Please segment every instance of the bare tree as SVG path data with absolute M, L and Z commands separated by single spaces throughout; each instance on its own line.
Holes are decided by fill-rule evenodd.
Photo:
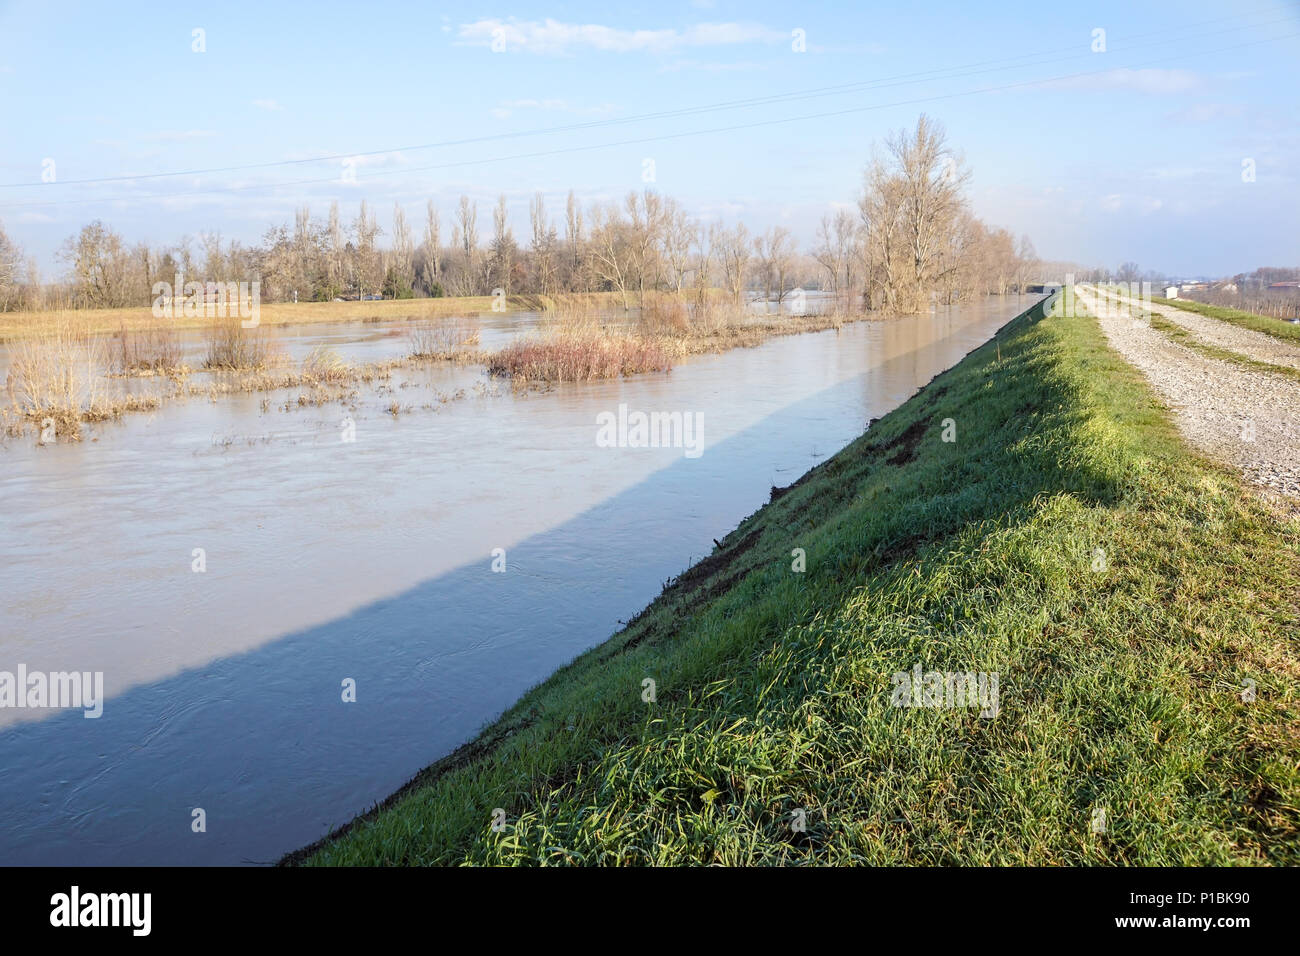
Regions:
M 517 250 L 514 238 L 508 224 L 506 196 L 501 193 L 493 213 L 493 222 L 494 232 L 491 244 L 492 259 L 491 272 L 493 278 L 488 283 L 495 282 L 494 288 L 500 288 L 508 294 L 512 288 L 513 271 Z
M 456 231 L 462 256 L 461 269 L 456 291 L 460 295 L 473 295 L 478 293 L 481 287 L 478 277 L 478 260 L 479 256 L 477 228 L 477 204 L 471 201 L 467 195 L 461 195 L 456 218 Z
M 548 222 L 542 192 L 537 192 L 530 202 L 531 249 L 535 287 L 544 295 L 554 291 L 556 267 L 555 256 L 557 239 L 556 230 Z
M 851 289 L 857 226 L 851 213 L 844 209 L 838 209 L 833 217 L 824 214 L 820 222 L 818 234 L 818 244 L 813 253 L 815 259 L 827 273 L 829 289 L 834 295 L 839 295 Z
M 1131 282 L 1139 280 L 1141 276 L 1140 266 L 1135 262 L 1131 261 L 1127 261 L 1121 264 L 1115 275 L 1116 281 L 1123 282 Z
M 1021 235 L 1017 250 L 1016 276 L 1015 278 L 1017 291 L 1023 293 L 1027 283 L 1038 267 L 1038 259 L 1036 251 L 1030 238 L 1026 233 Z
M 346 253 L 338 203 L 336 199 L 331 203 L 328 226 L 328 263 L 326 271 L 326 287 L 321 297 L 325 299 L 333 299 L 341 294 L 345 285 L 346 267 L 345 259 Z
M 868 273 L 868 300 L 904 312 L 924 311 L 931 293 L 942 284 L 948 271 L 957 267 L 948 254 L 952 234 L 965 208 L 963 190 L 969 176 L 948 145 L 942 128 L 923 114 L 913 132 L 900 131 L 887 141 L 888 162 L 876 159 L 867 171 L 864 192 L 859 204 L 866 237 L 864 255 Z
M 354 241 L 354 255 L 353 272 L 358 291 L 358 297 L 363 300 L 368 291 L 373 294 L 380 288 L 383 278 L 383 264 L 377 244 L 377 240 L 380 230 L 364 199 L 361 203 L 358 216 L 353 225 Z
M 794 243 L 789 231 L 779 226 L 775 226 L 754 240 L 758 263 L 759 277 L 763 284 L 765 308 L 767 303 L 775 301 L 779 308 L 791 286 L 791 275 L 794 264 Z
M 910 260 L 910 270 L 908 294 L 910 311 L 919 311 L 924 308 L 930 289 L 942 278 L 944 270 L 941 252 L 945 237 L 964 207 L 962 192 L 968 176 L 948 146 L 943 129 L 922 114 L 913 133 L 909 135 L 900 132 L 888 145 L 900 172 L 903 209 L 901 225 Z
M 668 282 L 679 295 L 691 270 L 691 252 L 696 243 L 699 230 L 676 200 L 666 199 L 661 236 L 661 253 L 668 272 Z
M 0 223 L 0 311 L 8 311 L 20 301 L 19 277 L 22 254 L 20 248 L 12 242 Z
M 651 288 L 656 287 L 660 265 L 657 253 L 664 217 L 664 204 L 661 196 L 648 189 L 641 194 L 630 192 L 625 199 L 625 209 L 628 217 L 626 239 L 630 258 L 629 263 L 634 276 L 638 292 L 638 305 L 644 307 L 644 295 L 648 278 Z
M 567 246 L 568 272 L 568 287 L 574 291 L 583 290 L 587 288 L 583 271 L 582 247 L 584 242 L 583 229 L 583 213 L 574 193 L 570 189 L 566 202 L 565 242 Z
M 415 279 L 414 266 L 414 245 L 405 214 L 400 205 L 395 203 L 393 217 L 394 238 L 391 262 L 385 278 L 385 284 L 390 295 L 396 298 L 409 298 L 412 294 Z
M 713 277 L 713 268 L 716 258 L 716 248 L 717 230 L 715 226 L 707 229 L 699 227 L 694 229 L 693 240 L 692 268 L 694 273 L 694 284 L 697 310 L 702 309 L 707 305 L 709 291 Z
M 629 294 L 637 278 L 637 254 L 630 224 L 623 220 L 617 208 L 612 206 L 602 207 L 593 208 L 591 233 L 589 242 L 590 256 L 590 267 L 593 275 L 602 280 L 621 296 L 624 309 L 630 308 Z
M 292 263 L 292 286 L 294 294 L 308 299 L 319 267 L 319 230 L 313 227 L 308 206 L 304 205 L 297 210 L 295 216 Z M 220 280 L 222 276 L 209 271 L 209 278 Z M 219 268 L 224 271 L 225 265 L 223 261 Z
M 83 228 L 79 234 L 66 240 L 60 252 L 60 257 L 69 263 L 74 301 L 85 307 L 100 308 L 122 307 L 128 305 L 128 281 L 129 255 L 119 235 L 98 219 Z
M 877 157 L 865 172 L 863 193 L 858 203 L 864 240 L 859 249 L 865 284 L 864 295 L 868 307 L 895 310 L 899 296 L 904 241 L 901 228 L 902 208 L 901 186 L 882 161 Z
M 439 213 L 434 202 L 431 198 L 426 204 L 426 221 L 424 237 L 424 282 L 426 290 L 433 294 L 435 289 L 441 287 L 442 271 L 442 260 Z
M 722 267 L 725 287 L 734 303 L 741 304 L 749 271 L 749 265 L 752 255 L 752 248 L 748 232 L 744 224 L 738 224 L 731 230 L 716 226 L 712 236 L 712 245 L 716 251 Z

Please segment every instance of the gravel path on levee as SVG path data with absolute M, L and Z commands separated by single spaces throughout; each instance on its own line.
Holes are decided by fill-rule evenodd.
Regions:
M 1269 335 L 1196 313 L 1161 304 L 1157 301 L 1150 303 L 1151 311 L 1182 328 L 1204 343 L 1234 352 L 1263 363 L 1300 368 L 1300 346 L 1283 341 Z
M 1176 424 L 1187 439 L 1209 455 L 1238 469 L 1250 483 L 1292 499 L 1300 499 L 1300 382 L 1210 357 L 1178 343 L 1145 323 L 1135 322 L 1131 316 L 1112 316 L 1097 319 L 1106 337 L 1123 358 L 1143 373 L 1159 396 L 1173 410 Z M 1183 312 L 1176 319 L 1189 317 L 1222 325 L 1232 336 L 1218 329 L 1208 330 L 1204 339 L 1253 357 L 1245 348 L 1265 348 L 1250 336 L 1267 340 L 1272 357 L 1259 356 L 1257 360 L 1280 364 L 1278 350 L 1293 348 L 1268 336 Z M 1079 300 L 1096 315 L 1100 305 L 1090 291 L 1078 289 Z M 1196 335 L 1202 336 L 1200 328 L 1178 321 Z

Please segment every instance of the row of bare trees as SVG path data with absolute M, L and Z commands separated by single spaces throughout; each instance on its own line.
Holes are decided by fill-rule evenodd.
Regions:
M 426 204 L 423 224 L 411 224 L 400 204 L 393 207 L 390 231 L 385 237 L 373 208 L 363 201 L 355 218 L 345 222 L 335 201 L 322 221 L 302 206 L 291 223 L 271 227 L 254 247 L 207 232 L 165 248 L 129 244 L 103 222 L 94 221 L 64 243 L 60 255 L 67 268 L 65 282 L 42 288 L 30 268 L 25 277 L 19 252 L 0 230 L 0 309 L 39 306 L 108 307 L 148 304 L 155 281 L 260 280 L 263 301 L 458 295 L 613 291 L 627 307 L 640 304 L 649 290 L 699 295 L 720 288 L 737 303 L 750 296 L 781 302 L 796 288 L 821 288 L 876 309 L 916 313 L 935 301 L 948 302 L 1018 289 L 1034 276 L 1035 256 L 1029 240 L 985 225 L 971 214 L 965 194 L 968 173 L 948 145 L 942 129 L 923 115 L 914 130 L 893 135 L 867 170 L 857 208 L 843 207 L 822 219 L 813 250 L 802 254 L 789 230 L 779 225 L 753 236 L 743 224 L 704 223 L 690 217 L 677 201 L 649 190 L 629 193 L 622 201 L 582 205 L 570 191 L 561 216 L 553 218 L 541 193 L 530 199 L 527 237 L 515 239 L 503 194 L 492 207 L 486 242 L 481 235 L 479 203 L 463 195 L 446 223 L 432 199 Z

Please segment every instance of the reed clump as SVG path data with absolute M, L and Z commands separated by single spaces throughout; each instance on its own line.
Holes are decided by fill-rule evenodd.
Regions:
M 43 436 L 80 440 L 82 419 L 108 414 L 100 386 L 104 355 L 103 340 L 88 333 L 83 324 L 59 320 L 40 336 L 21 340 L 15 344 L 6 383 L 6 389 L 14 415 L 21 420 L 40 424 Z
M 205 367 L 212 370 L 235 371 L 255 370 L 265 368 L 275 356 L 265 331 L 260 325 L 250 328 L 244 328 L 241 320 L 235 318 L 223 321 L 207 329 L 205 335 L 207 347 Z
M 671 368 L 671 357 L 656 343 L 636 336 L 575 331 L 558 331 L 538 337 L 517 341 L 488 356 L 487 367 L 490 374 L 526 382 L 578 382 L 612 378 L 644 372 L 666 371 Z
M 183 350 L 176 332 L 169 326 L 158 326 L 131 330 L 123 323 L 109 345 L 109 368 L 114 374 L 127 376 L 138 375 L 171 375 L 190 371 L 183 364 Z
M 333 348 L 326 346 L 317 346 L 303 360 L 301 368 L 302 377 L 314 384 L 342 384 L 353 380 L 357 374 L 355 368 L 349 363 Z
M 409 349 L 409 358 L 426 361 L 434 360 L 466 363 L 475 361 L 479 358 L 477 348 L 481 340 L 480 332 L 477 326 L 467 318 L 456 317 L 441 321 L 428 321 L 415 323 L 408 329 Z

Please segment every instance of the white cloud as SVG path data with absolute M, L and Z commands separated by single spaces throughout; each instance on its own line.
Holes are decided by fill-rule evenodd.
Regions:
M 1142 69 L 1122 68 L 1089 75 L 1063 78 L 1044 82 L 1040 86 L 1046 88 L 1091 91 L 1128 91 L 1156 95 L 1165 95 L 1192 92 L 1204 87 L 1204 79 L 1198 74 L 1189 70 L 1148 68 Z
M 628 30 L 596 24 L 571 24 L 549 19 L 540 22 L 492 18 L 461 25 L 458 34 L 459 45 L 492 47 L 494 41 L 503 42 L 506 51 L 525 50 L 536 54 L 563 55 L 582 50 L 623 53 L 632 52 L 667 53 L 690 47 L 727 46 L 754 43 L 788 42 L 789 32 L 749 23 L 703 23 L 683 29 Z
M 285 108 L 273 99 L 256 99 L 252 101 L 252 105 L 261 109 L 269 111 L 283 111 Z

